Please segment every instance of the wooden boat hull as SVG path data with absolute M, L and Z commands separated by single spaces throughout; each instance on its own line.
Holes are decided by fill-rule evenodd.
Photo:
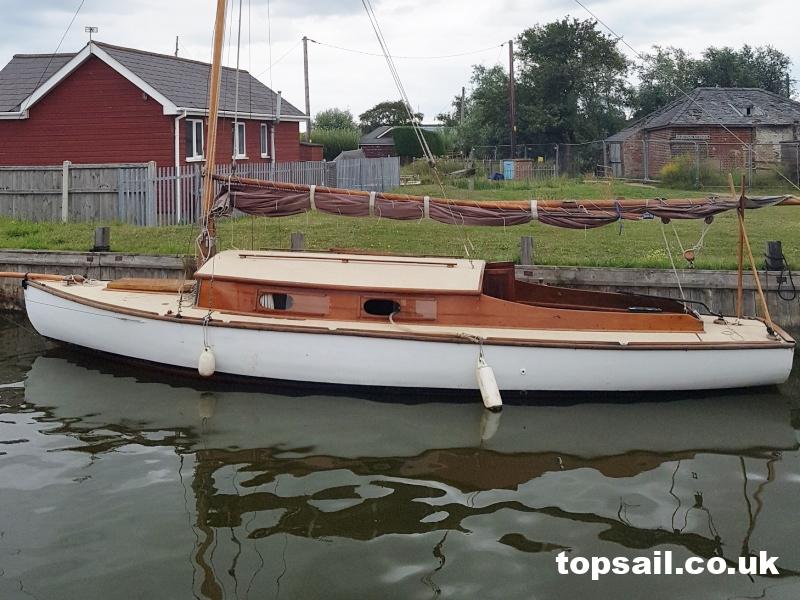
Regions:
M 303 332 L 217 324 L 205 327 L 195 319 L 170 319 L 111 310 L 71 299 L 68 294 L 50 292 L 47 286 L 31 284 L 24 291 L 30 323 L 45 337 L 112 354 L 178 367 L 196 369 L 205 343 L 214 351 L 217 373 L 259 378 L 329 384 L 446 389 L 477 389 L 476 370 L 479 345 L 461 342 L 322 331 Z M 632 391 L 714 389 L 780 384 L 789 377 L 794 353 L 794 344 L 734 345 L 671 344 L 640 347 L 633 345 L 602 347 L 588 345 L 496 343 L 486 342 L 483 347 L 486 360 L 492 367 L 501 390 L 548 391 Z

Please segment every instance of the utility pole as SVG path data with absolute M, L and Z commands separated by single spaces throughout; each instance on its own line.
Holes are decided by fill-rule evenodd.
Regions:
M 462 126 L 464 122 L 465 108 L 465 88 L 466 87 L 462 86 L 461 100 L 460 107 L 460 123 Z
M 307 36 L 303 36 L 302 40 L 303 44 L 304 81 L 305 83 L 305 111 L 307 115 L 307 126 L 306 137 L 308 142 L 312 142 L 311 133 L 311 121 L 310 104 L 309 81 L 308 56 L 307 44 L 308 40 Z
M 177 57 L 178 57 L 179 51 L 179 36 L 176 36 L 175 45 L 175 49 L 174 56 Z
M 510 132 L 511 159 L 515 159 L 516 147 L 516 113 L 515 90 L 513 41 L 509 40 L 509 102 Z

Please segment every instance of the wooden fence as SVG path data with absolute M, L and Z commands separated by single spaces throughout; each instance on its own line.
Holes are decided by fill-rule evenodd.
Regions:
M 118 222 L 144 226 L 164 226 L 199 222 L 201 209 L 201 167 L 197 165 L 179 167 L 157 167 L 155 163 L 76 165 L 66 162 L 59 166 L 31 167 L 0 167 L 0 215 L 26 221 L 101 222 Z M 235 174 L 244 177 L 310 185 L 323 185 L 373 191 L 384 191 L 399 186 L 399 159 L 387 158 L 331 162 L 239 163 Z M 232 174 L 232 165 L 217 165 L 216 172 L 221 175 Z

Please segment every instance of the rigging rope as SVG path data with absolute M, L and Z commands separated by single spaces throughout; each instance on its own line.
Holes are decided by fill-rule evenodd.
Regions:
M 675 263 L 667 237 L 663 220 L 660 220 L 662 236 L 665 244 L 665 248 L 668 256 L 670 260 L 673 272 L 675 276 L 681 297 L 684 301 L 686 298 L 682 286 L 680 276 L 676 267 Z
M 431 168 L 435 179 L 442 193 L 442 197 L 447 199 L 446 191 L 440 174 L 436 165 L 436 161 L 424 135 L 422 128 L 413 112 L 409 98 L 392 57 L 386 40 L 376 16 L 370 0 L 361 0 L 386 61 L 410 121 L 412 129 Z M 466 257 L 471 259 L 469 246 L 475 248 L 467 234 L 462 221 L 458 226 L 459 231 L 464 239 L 463 245 Z M 448 207 L 455 222 L 455 215 L 449 203 Z

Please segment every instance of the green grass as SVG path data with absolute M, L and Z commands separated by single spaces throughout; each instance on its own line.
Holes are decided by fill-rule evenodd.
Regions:
M 519 236 L 533 235 L 536 264 L 668 268 L 670 263 L 664 244 L 660 221 L 625 222 L 620 230 L 618 224 L 587 231 L 566 230 L 534 223 L 528 225 L 502 228 L 455 227 L 429 221 L 407 222 L 383 219 L 333 217 L 314 213 L 279 219 L 247 218 L 220 222 L 218 241 L 221 248 L 286 248 L 291 233 L 297 231 L 305 233 L 306 246 L 311 249 L 359 248 L 390 252 L 417 254 L 463 255 L 465 244 L 470 248 L 470 256 L 491 260 L 513 260 L 519 258 Z M 449 185 L 445 191 L 449 198 L 518 199 L 539 199 L 582 198 L 589 199 L 704 196 L 703 193 L 620 184 L 595 183 L 558 179 L 545 184 L 528 186 L 521 182 L 488 183 L 487 189 L 469 190 Z M 88 250 L 92 244 L 94 224 L 27 223 L 1 218 L 0 223 L 0 247 L 10 249 Z M 747 212 L 748 232 L 757 262 L 762 263 L 766 240 L 781 240 L 789 263 L 793 266 L 800 265 L 800 207 L 773 207 Z M 111 242 L 113 251 L 158 254 L 185 254 L 194 252 L 195 228 L 191 226 L 148 228 L 112 223 Z M 719 215 L 710 228 L 695 263 L 696 268 L 735 269 L 737 233 L 735 213 Z M 676 221 L 664 227 L 678 267 L 685 266 L 675 234 L 675 230 L 685 248 L 691 248 L 701 236 L 703 221 Z M 431 185 L 402 188 L 403 193 L 441 195 L 441 189 Z

